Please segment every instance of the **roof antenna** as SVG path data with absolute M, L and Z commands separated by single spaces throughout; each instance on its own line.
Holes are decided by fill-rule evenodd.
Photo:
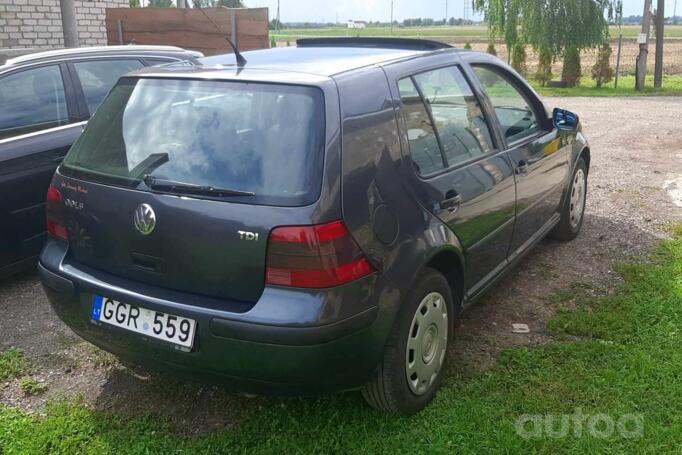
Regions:
M 233 50 L 235 55 L 238 66 L 242 67 L 246 65 L 247 61 L 240 53 L 238 49 L 235 45 L 226 35 L 222 37 L 229 43 Z M 202 7 L 197 4 L 197 7 L 210 22 L 211 22 L 218 32 L 222 32 L 219 26 L 210 17 L 203 9 Z

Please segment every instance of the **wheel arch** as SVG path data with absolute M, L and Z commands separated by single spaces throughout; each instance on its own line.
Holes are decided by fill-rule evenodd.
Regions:
M 578 155 L 578 159 L 582 158 L 585 162 L 588 174 L 589 174 L 591 155 L 590 149 L 589 146 L 585 146 Z
M 460 252 L 454 248 L 446 247 L 434 252 L 424 266 L 434 269 L 443 275 L 446 279 L 452 292 L 456 314 L 462 307 L 465 293 L 464 284 L 464 262 Z

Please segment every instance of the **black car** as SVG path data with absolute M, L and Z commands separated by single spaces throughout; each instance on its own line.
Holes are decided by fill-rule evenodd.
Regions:
M 0 192 L 3 196 L 0 200 L 0 278 L 34 263 L 46 239 L 44 202 L 49 184 L 57 165 L 80 134 L 86 122 L 121 75 L 146 66 L 196 59 L 204 56 L 199 53 L 168 46 L 113 46 L 56 50 L 30 54 L 9 60 L 0 67 Z
M 569 241 L 578 234 L 583 218 L 590 153 L 575 114 L 557 109 L 550 115 L 531 86 L 498 58 L 425 40 L 357 39 L 301 39 L 295 47 L 247 52 L 238 67 L 232 55 L 201 59 L 201 66 L 150 68 L 120 79 L 58 169 L 48 193 L 49 238 L 38 264 L 45 291 L 58 315 L 81 337 L 126 359 L 179 373 L 223 378 L 249 389 L 309 393 L 360 388 L 367 401 L 379 409 L 410 415 L 432 400 L 443 375 L 447 343 L 456 316 L 546 235 Z

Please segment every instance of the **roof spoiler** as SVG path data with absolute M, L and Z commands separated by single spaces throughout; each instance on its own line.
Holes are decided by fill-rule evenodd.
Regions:
M 298 39 L 296 43 L 298 47 L 364 47 L 385 48 L 429 51 L 450 48 L 454 47 L 442 42 L 431 40 L 422 39 L 404 38 L 372 37 L 339 37 L 337 38 L 308 38 Z

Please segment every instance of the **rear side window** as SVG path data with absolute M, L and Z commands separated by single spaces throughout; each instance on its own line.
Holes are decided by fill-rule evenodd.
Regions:
M 149 66 L 154 66 L 162 65 L 175 62 L 178 60 L 171 59 L 151 58 L 145 58 L 145 60 Z
M 420 175 L 427 175 L 445 168 L 445 164 L 440 149 L 431 118 L 415 85 L 410 77 L 399 81 L 399 88 L 401 96 L 403 114 L 406 125 L 411 157 Z
M 305 205 L 316 201 L 320 191 L 324 145 L 324 102 L 321 90 L 313 87 L 222 81 L 123 78 L 111 91 L 65 159 L 62 172 L 97 181 L 149 190 L 142 178 L 148 175 L 157 179 L 248 192 L 255 195 L 238 198 L 238 202 L 288 206 Z
M 479 104 L 466 80 L 458 67 L 452 66 L 418 74 L 400 81 L 399 85 L 410 141 L 410 153 L 421 175 L 425 175 L 435 172 L 440 169 L 455 166 L 476 157 L 486 155 L 494 149 L 489 128 Z
M 64 87 L 60 69 L 56 64 L 22 71 L 8 75 L 0 80 L 0 139 L 47 129 L 66 124 L 68 123 L 68 112 Z
M 473 65 L 474 70 L 489 97 L 494 108 L 503 134 L 509 143 L 511 143 L 535 136 L 543 130 L 531 103 L 516 86 L 512 76 L 492 66 L 484 65 Z
M 489 130 L 481 109 L 468 83 L 457 67 L 449 67 L 418 74 L 414 78 L 422 93 L 424 99 L 432 114 L 448 166 L 452 166 L 474 157 L 489 153 L 493 148 Z
M 73 63 L 82 87 L 90 114 L 94 113 L 108 92 L 120 77 L 125 74 L 143 67 L 142 63 L 139 60 L 132 59 L 128 60 L 104 60 L 80 62 Z

